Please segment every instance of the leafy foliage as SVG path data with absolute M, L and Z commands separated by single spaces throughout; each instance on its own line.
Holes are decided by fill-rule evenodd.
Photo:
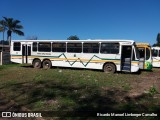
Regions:
M 24 26 L 20 25 L 20 21 L 19 20 L 15 20 L 12 18 L 3 17 L 4 19 L 5 20 L 0 20 L 0 32 L 4 31 L 2 30 L 7 30 L 7 38 L 10 42 L 11 40 L 11 36 L 12 32 L 17 34 L 21 36 L 24 36 L 24 33 L 20 30 L 24 28 L 22 27 Z
M 76 35 L 71 35 L 71 36 L 66 39 L 68 40 L 79 40 L 79 37 Z
M 38 37 L 36 36 L 29 36 L 25 39 L 32 40 L 38 40 Z
M 155 46 L 160 46 L 160 33 L 157 34 L 157 38 L 156 41 L 158 41 L 154 44 L 152 45 Z
M 158 33 L 157 38 L 157 43 L 160 43 L 160 33 Z
M 2 40 L 1 39 L 0 44 L 7 45 L 9 44 L 9 42 L 4 40 Z

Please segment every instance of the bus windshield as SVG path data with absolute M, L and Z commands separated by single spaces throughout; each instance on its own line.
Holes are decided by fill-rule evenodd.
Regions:
M 146 48 L 146 60 L 148 60 L 149 59 L 151 55 L 150 50 L 149 48 Z
M 135 47 L 136 57 L 138 59 L 140 59 L 140 55 L 137 47 Z

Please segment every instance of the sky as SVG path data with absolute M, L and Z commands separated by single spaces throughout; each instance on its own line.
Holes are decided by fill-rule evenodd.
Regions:
M 147 42 L 153 45 L 156 41 L 157 34 L 160 32 L 160 0 L 0 0 L 1 7 L 0 8 L 0 18 L 2 21 L 3 16 L 21 21 L 21 26 L 22 24 L 24 28 L 22 30 L 26 36 L 19 36 L 15 34 L 12 34 L 12 39 L 26 39 L 31 36 L 36 36 L 40 39 L 51 39 L 55 40 L 65 39 L 72 35 L 77 35 L 81 39 L 129 39 L 134 40 L 137 42 Z M 0 39 L 2 39 L 2 33 L 0 33 Z M 6 39 L 6 32 L 5 37 Z

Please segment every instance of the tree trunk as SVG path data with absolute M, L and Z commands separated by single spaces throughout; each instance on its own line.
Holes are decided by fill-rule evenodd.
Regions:
M 9 30 L 7 32 L 7 39 L 9 42 L 9 46 L 11 46 L 11 36 L 12 32 L 13 31 Z

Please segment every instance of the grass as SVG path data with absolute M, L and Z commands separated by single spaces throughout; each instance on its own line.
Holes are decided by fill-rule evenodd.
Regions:
M 29 66 L 23 65 L 19 65 L 15 64 L 13 65 L 8 65 L 0 66 L 0 93 L 4 94 L 6 98 L 10 99 L 15 101 L 18 105 L 23 106 L 33 111 L 95 111 L 142 111 L 140 112 L 147 111 L 156 112 L 160 110 L 160 99 L 158 96 L 155 100 L 154 96 L 158 94 L 157 86 L 147 87 L 149 82 L 153 86 L 152 76 L 151 76 L 154 72 L 158 77 L 159 69 L 153 69 L 153 72 L 149 72 L 145 71 L 140 74 L 128 74 L 120 73 L 110 74 L 106 74 L 100 71 L 89 70 L 73 69 L 57 68 L 48 70 L 40 69 L 35 69 Z M 143 85 L 149 92 L 144 94 L 143 89 L 140 91 L 138 87 L 143 83 L 141 82 L 148 83 Z M 137 96 L 129 95 L 136 90 L 138 91 L 133 93 L 137 94 L 142 92 Z M 146 82 L 143 80 L 147 76 Z M 73 119 L 72 117 L 67 119 Z M 90 119 L 89 117 L 85 119 Z
M 149 94 L 153 96 L 154 94 L 158 93 L 157 89 L 154 84 L 153 86 L 151 86 L 149 90 Z

